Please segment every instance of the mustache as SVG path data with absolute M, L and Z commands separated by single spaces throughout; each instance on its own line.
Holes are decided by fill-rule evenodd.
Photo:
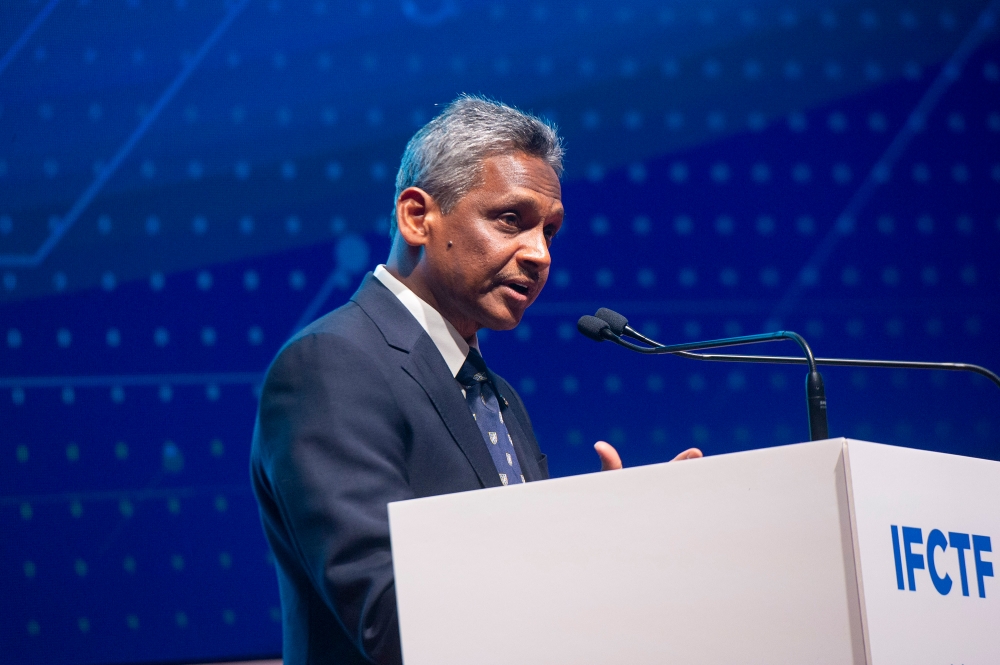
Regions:
M 497 275 L 493 280 L 495 285 L 501 285 L 507 282 L 518 280 L 527 280 L 535 283 L 542 282 L 541 271 L 531 271 L 522 269 L 517 271 L 510 271 Z

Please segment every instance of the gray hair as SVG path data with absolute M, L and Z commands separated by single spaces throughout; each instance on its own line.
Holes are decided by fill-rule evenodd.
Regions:
M 484 97 L 464 94 L 453 101 L 437 116 L 417 131 L 407 144 L 396 179 L 396 202 L 407 187 L 418 187 L 430 194 L 446 215 L 477 183 L 482 175 L 482 162 L 490 156 L 521 153 L 540 158 L 553 168 L 557 176 L 562 176 L 563 145 L 554 125 L 533 115 Z M 397 228 L 395 210 L 390 217 L 391 226 L 390 236 L 394 236 Z

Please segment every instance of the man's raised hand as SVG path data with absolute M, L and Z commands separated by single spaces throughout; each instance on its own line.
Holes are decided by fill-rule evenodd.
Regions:
M 599 441 L 594 445 L 595 450 L 601 461 L 601 471 L 606 471 L 620 469 L 622 468 L 622 463 L 620 457 L 615 448 L 608 443 L 603 441 Z M 703 454 L 698 448 L 690 448 L 677 455 L 672 461 L 679 461 L 704 457 Z
M 683 460 L 699 458 L 703 457 L 703 453 L 697 448 L 689 448 L 676 456 L 672 461 L 681 461 Z
M 622 462 L 615 448 L 608 443 L 603 441 L 598 441 L 594 447 L 601 461 L 601 471 L 614 470 L 622 468 Z

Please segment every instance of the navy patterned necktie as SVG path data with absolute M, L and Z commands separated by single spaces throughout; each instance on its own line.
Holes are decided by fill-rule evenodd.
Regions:
M 455 377 L 464 388 L 467 402 L 486 443 L 503 485 L 515 484 L 525 482 L 510 435 L 503 420 L 495 388 L 490 381 L 484 360 L 476 349 L 471 348 L 467 359 Z

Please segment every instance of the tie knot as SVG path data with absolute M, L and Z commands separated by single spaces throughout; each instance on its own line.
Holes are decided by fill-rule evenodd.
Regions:
M 479 352 L 475 348 L 471 348 L 465 362 L 458 372 L 456 378 L 463 386 L 470 386 L 476 383 L 483 383 L 489 380 L 486 364 Z

